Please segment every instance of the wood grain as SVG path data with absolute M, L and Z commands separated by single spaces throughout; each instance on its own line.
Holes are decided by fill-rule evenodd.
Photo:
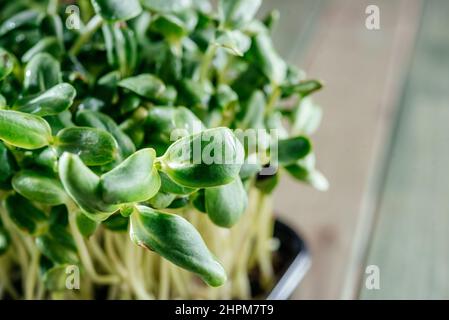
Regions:
M 401 104 L 401 110 L 391 155 L 388 165 L 386 178 L 379 206 L 378 218 L 368 259 L 367 265 L 377 265 L 380 270 L 380 290 L 369 290 L 362 284 L 360 297 L 366 299 L 449 299 L 449 173 L 449 34 L 449 20 L 446 16 L 449 12 L 449 1 L 435 0 L 426 2 L 422 25 L 408 81 Z
M 312 268 L 292 298 L 321 299 L 352 297 L 358 285 L 359 271 L 362 267 L 367 233 L 372 213 L 368 204 L 375 195 L 366 196 L 371 192 L 375 168 L 384 150 L 397 95 L 402 87 L 403 72 L 407 64 L 407 53 L 411 51 L 413 34 L 419 17 L 419 0 L 406 0 L 379 1 L 381 12 L 381 31 L 370 31 L 365 28 L 365 8 L 372 1 L 338 0 L 329 0 L 324 2 L 315 21 L 318 28 L 311 35 L 307 46 L 296 47 L 298 51 L 287 55 L 292 62 L 305 69 L 311 77 L 316 77 L 325 81 L 326 87 L 317 97 L 317 101 L 324 107 L 325 114 L 321 129 L 314 138 L 319 167 L 331 181 L 331 190 L 326 193 L 320 193 L 298 184 L 286 176 L 276 194 L 276 206 L 283 218 L 305 235 L 312 252 Z M 297 33 L 283 33 L 293 48 Z M 302 20 L 290 18 L 285 20 L 281 19 L 280 29 L 283 23 L 294 24 Z M 276 1 L 276 6 L 283 5 L 284 1 Z M 289 12 L 301 12 L 290 8 Z

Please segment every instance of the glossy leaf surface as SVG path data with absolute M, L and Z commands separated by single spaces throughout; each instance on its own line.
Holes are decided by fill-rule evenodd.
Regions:
M 185 219 L 177 215 L 160 212 L 144 206 L 139 206 L 137 211 L 131 217 L 131 224 L 130 235 L 132 240 L 137 244 L 147 248 L 156 252 L 168 260 L 181 267 L 197 274 L 207 283 L 212 286 L 220 286 L 226 281 L 226 275 L 223 268 L 210 252 L 196 229 Z
M 67 196 L 59 180 L 37 172 L 29 170 L 22 170 L 13 177 L 12 181 L 12 185 L 17 192 L 29 200 L 53 206 L 63 204 L 67 202 Z
M 160 187 L 161 183 L 157 170 L 154 166 L 155 152 L 153 149 L 142 149 L 133 154 L 114 169 L 101 176 L 100 183 L 100 187 L 103 199 L 106 203 L 115 204 L 119 204 L 137 202 L 141 202 L 149 199 L 157 193 Z
M 226 185 L 205 189 L 205 200 L 206 210 L 211 220 L 218 226 L 229 228 L 236 224 L 241 215 L 243 214 L 246 209 L 248 201 L 247 195 L 240 178 L 236 178 L 234 181 Z
M 125 0 L 127 1 L 119 0 L 91 0 L 93 6 L 97 14 L 101 15 L 105 20 L 114 21 L 123 21 L 131 19 L 135 17 L 141 13 L 142 9 L 138 0 Z
M 244 150 L 241 144 L 229 129 L 225 128 L 215 128 L 206 130 L 197 134 L 182 138 L 171 145 L 161 159 L 162 170 L 173 180 L 177 183 L 181 185 L 194 188 L 203 187 L 211 187 L 226 184 L 234 180 L 238 174 L 243 161 Z
M 67 128 L 60 131 L 57 136 L 57 148 L 60 153 L 69 152 L 78 155 L 87 166 L 95 166 L 107 164 L 113 160 L 117 154 L 117 150 L 118 148 L 117 143 L 113 137 L 107 131 L 99 129 L 86 127 L 70 127 L 72 128 Z
M 100 178 L 89 169 L 82 161 L 79 156 L 68 153 L 64 153 L 59 160 L 59 173 L 61 181 L 66 191 L 77 205 L 93 220 L 98 221 L 102 221 L 106 219 L 119 208 L 117 207 L 103 202 L 99 186 L 100 186 Z
M 49 145 L 53 139 L 50 127 L 48 123 L 40 117 L 33 115 L 21 112 L 9 110 L 0 110 L 0 139 L 11 145 L 30 150 L 37 149 Z
M 61 83 L 36 96 L 28 97 L 18 101 L 14 107 L 15 110 L 41 116 L 55 115 L 67 110 L 71 106 L 76 95 L 76 91 L 74 87 L 67 83 Z

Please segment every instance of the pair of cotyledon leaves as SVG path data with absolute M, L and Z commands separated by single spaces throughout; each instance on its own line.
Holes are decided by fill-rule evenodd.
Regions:
M 78 155 L 64 151 L 59 161 L 59 175 L 62 185 L 57 179 L 29 171 L 22 171 L 13 178 L 14 189 L 27 198 L 34 201 L 52 205 L 67 203 L 67 193 L 92 220 L 102 221 L 118 210 L 121 204 L 126 204 L 148 200 L 158 192 L 160 185 L 160 179 L 155 166 L 155 152 L 151 149 L 143 149 L 136 152 L 115 168 L 99 177 L 91 171 Z M 150 208 L 138 206 L 131 216 L 131 238 L 140 245 L 151 248 L 169 260 L 189 270 L 198 273 L 209 285 L 221 285 L 226 277 L 224 271 L 208 250 L 198 233 L 189 223 L 179 216 L 156 211 Z M 0 115 L 0 128 L 4 128 L 7 123 L 17 132 L 13 135 L 8 130 L 0 131 L 0 137 L 7 143 L 23 148 L 37 148 L 53 143 L 67 151 L 75 151 L 75 141 L 83 142 L 83 148 L 89 145 L 99 147 L 106 146 L 110 143 L 97 141 L 102 139 L 111 140 L 94 134 L 100 132 L 77 127 L 63 130 L 53 139 L 44 120 L 39 117 L 13 110 L 1 110 Z M 174 183 L 193 188 L 209 186 L 214 187 L 229 183 L 237 178 L 240 168 L 239 162 L 221 165 L 210 165 L 194 164 L 186 158 L 179 158 L 179 151 L 197 140 L 201 143 L 203 133 L 183 138 L 174 143 L 160 159 L 160 168 Z M 218 134 L 229 147 L 225 150 L 230 150 L 236 157 L 243 152 L 239 143 L 228 129 L 218 128 L 204 131 Z M 25 221 L 22 225 L 28 225 L 27 231 L 39 234 L 39 226 L 44 219 L 40 214 L 35 216 L 36 222 L 29 216 L 30 221 Z M 96 164 L 101 163 L 102 159 L 89 153 L 85 159 Z M 51 244 L 51 238 L 40 236 L 39 243 L 45 248 L 44 243 Z M 170 233 L 164 232 L 169 227 Z M 49 139 L 41 139 L 47 135 Z M 49 133 L 42 136 L 42 132 Z

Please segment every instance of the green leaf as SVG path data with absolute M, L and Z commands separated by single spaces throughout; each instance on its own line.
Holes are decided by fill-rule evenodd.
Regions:
M 237 29 L 242 27 L 249 23 L 254 17 L 262 2 L 262 0 L 219 0 L 219 14 L 221 22 L 225 27 L 232 29 Z
M 62 185 L 58 180 L 37 172 L 29 170 L 22 170 L 13 177 L 12 182 L 13 189 L 29 200 L 53 206 L 66 203 L 67 201 L 67 196 Z
M 186 78 L 181 81 L 179 91 L 179 102 L 192 108 L 192 107 L 205 108 L 209 103 L 211 96 L 210 88 L 206 84 Z
M 156 155 L 154 149 L 141 149 L 129 157 L 118 166 L 107 173 L 102 175 L 100 179 L 100 186 L 104 202 L 112 204 L 120 204 L 145 201 L 153 197 L 159 190 L 161 183 L 157 170 L 153 165 Z
M 112 100 L 116 99 L 118 82 L 120 81 L 121 75 L 119 71 L 115 70 L 108 73 L 99 78 L 96 84 L 95 88 L 96 96 L 107 103 L 112 103 Z
M 50 116 L 46 116 L 44 119 L 48 121 L 52 130 L 53 135 L 57 135 L 62 129 L 70 127 L 74 127 L 75 125 L 72 120 L 72 114 L 70 110 L 71 109 L 68 109 L 56 115 Z
M 198 190 L 196 189 L 183 186 L 182 186 L 173 181 L 168 175 L 163 172 L 160 172 L 161 184 L 160 192 L 169 193 L 177 195 L 188 195 Z
M 162 192 L 158 192 L 155 196 L 148 200 L 148 204 L 152 207 L 158 209 L 163 209 L 169 207 L 176 198 L 176 195 L 169 193 Z
M 292 118 L 291 135 L 297 135 L 301 134 L 310 135 L 314 133 L 318 127 L 321 121 L 322 115 L 322 111 L 320 107 L 314 104 L 310 98 L 303 98 L 300 102 L 295 108 L 292 114 Z
M 266 102 L 265 96 L 262 91 L 256 89 L 251 96 L 248 102 L 243 105 L 242 111 L 240 116 L 242 119 L 239 123 L 239 128 L 244 129 L 252 128 L 255 129 L 263 128 L 264 114 L 265 110 Z
M 172 144 L 160 160 L 161 164 L 161 168 L 172 180 L 181 185 L 194 188 L 218 186 L 229 183 L 237 177 L 243 162 L 244 152 L 242 145 L 234 135 L 228 128 L 215 128 L 182 138 Z
M 120 104 L 120 110 L 121 114 L 126 114 L 130 112 L 134 111 L 140 107 L 142 98 L 134 93 L 129 93 L 131 94 L 125 94 Z
M 109 132 L 116 140 L 121 152 L 122 156 L 126 157 L 134 153 L 136 149 L 133 142 L 119 127 L 112 118 L 100 112 L 93 111 L 89 110 L 82 110 L 77 113 L 76 117 L 76 121 L 78 125 L 83 126 L 92 127 L 105 130 Z
M 230 109 L 234 108 L 235 109 L 238 105 L 239 101 L 239 97 L 238 96 L 232 88 L 225 84 L 220 84 L 217 88 L 215 93 L 214 96 L 214 104 L 219 108 L 222 110 Z
M 0 139 L 11 145 L 22 148 L 31 150 L 40 148 L 48 145 L 52 142 L 53 138 L 51 134 L 51 130 L 49 124 L 43 119 L 37 116 L 21 112 L 9 110 L 0 110 Z
M 120 206 L 120 210 L 119 211 L 121 216 L 125 218 L 128 218 L 134 211 L 134 205 L 132 204 L 124 204 Z
M 280 18 L 280 14 L 279 10 L 275 9 L 273 10 L 267 14 L 263 20 L 264 25 L 271 31 L 276 27 L 278 23 Z
M 41 16 L 39 12 L 35 10 L 23 10 L 4 21 L 0 26 L 0 37 L 1 37 L 14 30 L 27 27 L 36 27 L 40 20 L 40 16 Z
M 57 264 L 67 264 L 74 265 L 79 262 L 78 256 L 76 250 L 76 248 L 73 243 L 73 239 L 70 233 L 63 228 L 57 227 L 58 228 L 53 228 L 47 233 L 43 235 L 36 238 L 35 242 L 37 247 L 41 253 L 52 261 Z
M 118 63 L 118 59 L 115 50 L 115 46 L 114 27 L 114 23 L 106 23 L 101 26 L 104 42 L 108 62 L 111 67 L 116 67 Z
M 136 37 L 133 30 L 129 28 L 116 26 L 114 29 L 115 47 L 119 69 L 124 77 L 125 76 L 133 73 L 134 69 L 136 68 L 138 55 L 138 50 Z
M 50 236 L 60 243 L 63 246 L 67 248 L 67 250 L 77 251 L 77 246 L 69 228 L 67 228 L 67 226 L 60 224 L 52 224 L 47 234 Z
M 0 188 L 10 180 L 10 179 L 13 175 L 15 171 L 15 162 L 12 154 L 11 153 L 4 144 L 0 141 Z
M 86 215 L 80 212 L 76 212 L 76 223 L 79 230 L 82 235 L 87 238 L 89 237 L 96 231 L 99 224 L 98 222 L 91 219 Z
M 7 252 L 11 244 L 11 237 L 8 231 L 4 226 L 0 216 L 0 257 Z
M 49 170 L 53 172 L 57 172 L 57 165 L 58 156 L 57 152 L 54 148 L 50 147 L 45 147 L 47 148 L 41 149 L 33 153 L 32 161 L 37 165 Z
M 298 180 L 306 183 L 310 185 L 314 188 L 320 191 L 325 191 L 329 189 L 329 183 L 323 174 L 316 169 L 315 168 L 315 158 L 313 154 L 310 155 L 294 164 L 289 165 L 285 167 L 286 171 L 293 177 Z
M 67 227 L 69 222 L 68 221 L 68 210 L 66 206 L 67 205 L 61 205 L 57 206 L 53 206 L 50 211 L 50 225 L 54 227 L 54 226 Z
M 79 156 L 68 153 L 64 153 L 59 160 L 59 175 L 64 188 L 72 199 L 83 211 L 90 219 L 97 221 L 104 221 L 114 212 L 118 210 L 118 206 L 114 206 L 103 202 L 100 190 L 100 178 L 91 171 L 81 160 Z
M 183 197 L 181 198 L 177 198 L 173 200 L 167 208 L 174 209 L 184 208 L 185 207 L 189 205 L 190 201 L 189 202 L 189 197 Z
M 60 63 L 53 57 L 47 53 L 38 53 L 32 57 L 30 61 L 26 65 L 24 73 L 24 84 L 23 82 L 24 90 L 29 94 L 33 94 L 41 92 L 51 88 L 61 82 L 61 74 Z
M 47 37 L 42 39 L 38 42 L 26 52 L 22 55 L 22 62 L 25 63 L 29 62 L 33 57 L 39 53 L 45 52 L 52 55 L 56 58 L 60 58 L 63 54 L 64 49 L 61 45 L 60 41 L 55 37 Z
M 0 94 L 0 110 L 3 109 L 5 109 L 6 105 L 7 107 L 7 102 L 4 96 Z
M 234 181 L 226 185 L 205 189 L 205 199 L 206 211 L 210 219 L 218 226 L 229 228 L 233 226 L 239 219 L 241 215 L 245 212 L 248 202 L 248 198 L 245 190 L 240 178 L 236 178 Z
M 239 175 L 241 179 L 247 179 L 254 176 L 262 170 L 262 166 L 257 158 L 257 154 L 253 153 L 254 154 L 249 155 L 243 164 L 239 173 Z
M 64 264 L 62 265 L 57 265 L 49 269 L 43 276 L 42 280 L 47 290 L 54 292 L 67 290 L 66 282 L 68 275 L 66 272 L 70 266 L 69 264 Z
M 41 116 L 55 115 L 67 110 L 71 106 L 76 95 L 76 91 L 74 87 L 67 83 L 60 83 L 42 93 L 32 97 L 27 97 L 17 101 L 14 107 L 15 110 Z
M 172 12 L 179 12 L 184 10 L 190 8 L 192 4 L 192 0 L 141 0 L 142 4 L 146 9 L 157 12 L 165 12 L 163 13 Z
M 125 88 L 145 98 L 150 99 L 156 99 L 161 96 L 165 89 L 165 85 L 160 79 L 153 75 L 149 74 L 141 74 L 136 76 L 127 78 L 120 81 L 118 84 L 120 87 Z
M 78 155 L 87 166 L 97 166 L 106 164 L 114 160 L 117 153 L 117 143 L 113 137 L 107 131 L 99 129 L 86 127 L 73 127 L 69 128 L 65 128 L 58 133 L 56 146 L 59 153 L 68 152 Z
M 296 84 L 290 84 L 281 86 L 282 94 L 283 97 L 287 97 L 292 95 L 293 94 L 298 94 L 303 98 L 311 94 L 316 91 L 320 90 L 323 86 L 321 82 L 317 80 L 306 80 L 300 82 Z
M 122 76 L 130 75 L 136 67 L 138 55 L 137 48 L 137 40 L 134 31 L 121 23 L 109 23 L 102 26 L 102 30 L 105 43 L 107 56 L 109 65 L 114 68 L 118 68 Z
M 149 109 L 145 121 L 145 125 L 149 134 L 156 139 L 161 141 L 165 143 L 169 143 L 172 132 L 177 128 L 174 123 L 174 119 L 176 111 L 176 107 L 165 107 L 154 106 Z
M 312 149 L 312 146 L 309 139 L 303 136 L 299 136 L 297 137 L 291 138 L 278 141 L 278 162 L 282 165 L 286 165 L 291 164 L 296 162 L 310 153 Z
M 106 20 L 111 21 L 125 21 L 133 18 L 139 15 L 142 11 L 141 5 L 138 0 L 125 0 L 127 1 L 119 0 L 91 0 L 93 6 L 96 13 Z
M 54 14 L 48 14 L 42 19 L 40 27 L 42 31 L 43 34 L 56 37 L 57 41 L 62 45 L 64 41 L 64 30 L 65 26 L 60 16 L 56 13 Z
M 226 275 L 224 269 L 209 251 L 197 230 L 185 219 L 177 215 L 160 212 L 144 206 L 138 206 L 136 211 L 131 216 L 131 222 L 130 235 L 132 240 L 138 245 L 154 251 L 173 263 L 181 267 L 197 274 L 208 284 L 215 287 L 220 286 L 226 281 Z
M 176 107 L 174 111 L 173 118 L 173 123 L 175 128 L 185 130 L 189 134 L 193 134 L 198 133 L 206 129 L 204 125 L 198 117 L 190 110 L 184 107 Z
M 14 65 L 13 57 L 6 51 L 2 48 L 0 48 L 0 81 L 4 79 L 13 71 Z
M 170 41 L 178 41 L 188 33 L 188 31 L 183 21 L 175 15 L 169 14 L 158 15 L 151 24 L 152 30 L 156 32 L 161 34 Z
M 206 129 L 204 125 L 192 111 L 184 107 L 173 107 L 166 106 L 162 107 L 152 107 L 148 112 L 145 122 L 146 127 L 148 127 L 150 138 L 166 144 L 170 144 L 173 136 L 180 137 L 200 132 Z
M 279 183 L 279 174 L 277 173 L 273 175 L 258 175 L 256 181 L 255 186 L 261 191 L 266 194 L 271 194 Z
M 192 204 L 199 212 L 203 213 L 206 213 L 205 196 L 205 189 L 199 189 L 193 196 Z
M 48 218 L 44 212 L 34 206 L 30 201 L 23 197 L 17 194 L 11 195 L 7 198 L 5 203 L 5 207 L 12 221 L 16 224 L 18 228 L 34 236 L 39 235 L 47 231 L 48 227 Z
M 115 214 L 111 216 L 106 220 L 101 223 L 108 229 L 114 231 L 122 232 L 126 232 L 128 229 L 129 222 L 129 218 L 125 217 L 124 217 L 120 214 Z
M 258 67 L 269 80 L 276 85 L 280 85 L 284 80 L 286 76 L 287 72 L 287 66 L 283 59 L 279 55 L 275 49 L 272 41 L 267 31 L 263 31 L 256 35 L 252 40 L 252 44 L 250 49 L 247 53 L 248 58 L 254 65 Z
M 265 128 L 268 130 L 276 130 L 276 135 L 278 139 L 285 139 L 289 137 L 289 134 L 287 129 L 285 125 L 284 124 L 283 114 L 279 111 L 276 110 L 268 114 L 265 120 Z M 292 136 L 295 136 L 300 134 L 293 134 L 292 132 Z
M 225 48 L 230 53 L 236 56 L 242 56 L 249 48 L 251 43 L 250 38 L 241 32 L 237 30 L 230 31 L 230 30 L 217 31 L 216 38 L 214 44 L 221 47 Z

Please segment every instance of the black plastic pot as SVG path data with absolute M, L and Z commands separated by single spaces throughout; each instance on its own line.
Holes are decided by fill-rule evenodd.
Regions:
M 277 252 L 277 267 L 275 264 L 275 270 L 277 270 L 277 278 L 278 280 L 273 288 L 266 298 L 268 300 L 282 300 L 289 299 L 291 295 L 303 278 L 311 264 L 311 260 L 309 252 L 303 239 L 292 229 L 287 225 L 276 219 L 274 229 L 274 237 L 280 240 L 280 246 Z

